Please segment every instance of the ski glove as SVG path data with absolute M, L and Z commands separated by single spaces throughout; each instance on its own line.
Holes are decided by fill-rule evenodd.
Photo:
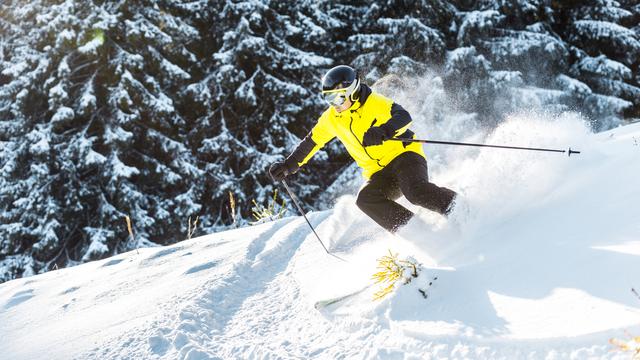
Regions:
M 368 147 L 366 146 L 371 146 L 380 145 L 386 140 L 390 139 L 394 135 L 394 131 L 391 131 L 383 125 L 379 127 L 372 127 L 367 130 L 363 137 L 363 146 Z
M 270 175 L 274 181 L 280 181 L 284 180 L 287 176 L 295 173 L 298 171 L 299 167 L 294 160 L 287 159 L 285 160 L 276 162 L 270 166 L 269 171 Z

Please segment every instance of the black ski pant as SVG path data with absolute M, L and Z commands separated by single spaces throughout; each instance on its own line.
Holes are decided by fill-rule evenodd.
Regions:
M 373 174 L 367 183 L 363 186 L 358 195 L 356 203 L 360 209 L 385 229 L 393 233 L 408 222 L 414 214 L 409 210 L 394 201 L 404 194 L 408 201 L 415 205 L 446 215 L 456 193 L 448 188 L 438 186 L 428 181 L 427 163 L 425 158 L 413 152 L 406 152 L 399 155 L 381 170 Z

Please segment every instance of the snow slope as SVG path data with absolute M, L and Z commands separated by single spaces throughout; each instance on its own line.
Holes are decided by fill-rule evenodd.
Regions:
M 146 248 L 91 263 L 0 284 L 0 346 L 3 359 L 263 359 L 276 358 L 419 359 L 460 358 L 483 359 L 546 359 L 631 358 L 629 353 L 613 352 L 608 338 L 640 334 L 640 299 L 631 292 L 631 287 L 640 288 L 640 224 L 638 216 L 640 165 L 640 123 L 593 135 L 587 131 L 577 117 L 567 116 L 547 121 L 525 116 L 512 118 L 485 139 L 489 143 L 555 147 L 569 145 L 583 152 L 574 156 L 528 152 L 458 148 L 426 148 L 435 160 L 431 169 L 434 181 L 460 191 L 466 200 L 450 222 L 424 211 L 395 237 L 381 231 L 355 207 L 353 196 L 342 197 L 333 210 L 308 215 L 330 250 L 347 259 L 346 263 L 326 255 L 302 218 L 292 217 L 261 225 L 201 237 L 163 248 Z M 351 292 L 369 284 L 378 259 L 389 251 L 415 256 L 427 267 L 422 275 L 438 277 L 426 301 L 410 283 L 379 302 L 371 301 L 371 290 L 320 311 L 313 308 L 316 301 Z

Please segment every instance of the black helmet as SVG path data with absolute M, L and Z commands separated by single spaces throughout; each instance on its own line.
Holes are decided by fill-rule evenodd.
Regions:
M 346 100 L 348 96 L 354 101 L 353 95 L 357 95 L 360 87 L 360 82 L 356 72 L 352 67 L 345 65 L 339 65 L 329 70 L 324 76 L 322 80 L 322 92 L 326 101 L 335 106 L 341 106 Z

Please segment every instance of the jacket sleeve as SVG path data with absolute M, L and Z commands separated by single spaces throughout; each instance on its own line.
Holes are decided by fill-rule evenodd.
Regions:
M 296 148 L 287 159 L 289 161 L 293 160 L 300 167 L 306 164 L 312 156 L 328 142 L 334 138 L 335 136 L 331 128 L 327 118 L 324 114 L 320 118 L 317 123 L 304 139 L 300 142 Z
M 400 105 L 394 102 L 391 107 L 390 114 L 391 112 L 391 118 L 385 123 L 381 126 L 384 126 L 386 131 L 394 136 L 402 134 L 407 130 L 409 126 L 412 121 L 412 119 L 408 111 L 406 110 Z

